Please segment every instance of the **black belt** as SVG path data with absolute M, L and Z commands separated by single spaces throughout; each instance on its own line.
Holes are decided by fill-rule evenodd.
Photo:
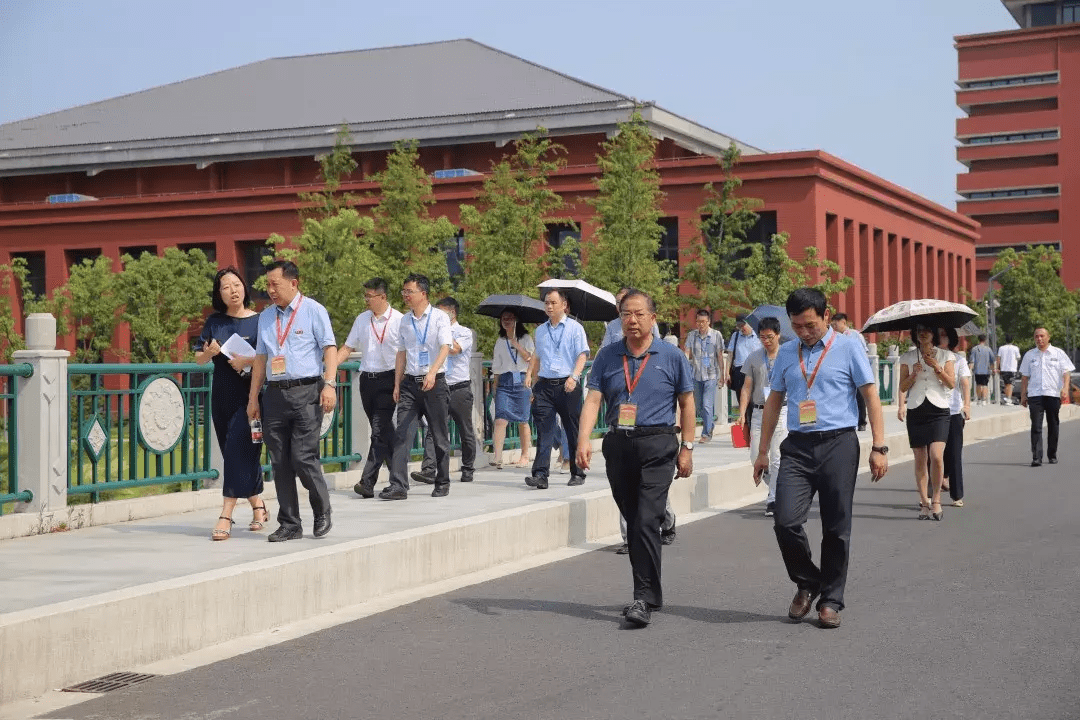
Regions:
M 426 378 L 426 374 L 423 375 L 409 375 L 403 376 L 407 379 L 410 379 L 422 386 Z M 445 377 L 445 373 L 439 373 L 435 376 L 436 380 L 441 379 Z
M 285 380 L 269 381 L 268 386 L 279 389 L 287 389 L 293 387 L 314 384 L 323 378 L 317 376 L 311 377 Z
M 808 432 L 798 431 L 789 431 L 789 436 L 798 436 L 797 439 L 804 440 L 811 440 L 818 442 L 834 438 L 850 432 L 856 432 L 854 427 L 844 428 L 826 431 L 812 431 Z
M 569 376 L 558 378 L 538 378 L 540 381 L 552 384 L 564 384 L 569 377 Z
M 619 436 L 630 438 L 644 437 L 667 434 L 673 435 L 681 431 L 678 426 L 639 426 L 632 428 L 623 428 L 613 425 L 609 427 L 609 432 Z
M 754 404 L 753 407 L 755 409 L 764 409 L 765 405 L 763 404 Z
M 448 389 L 452 391 L 463 388 L 470 387 L 471 383 L 470 379 L 462 382 L 455 383 L 448 386 Z
M 371 379 L 378 379 L 393 375 L 395 371 L 393 370 L 389 370 L 385 371 L 381 371 L 377 372 L 371 371 L 361 371 L 360 374 L 361 377 Z

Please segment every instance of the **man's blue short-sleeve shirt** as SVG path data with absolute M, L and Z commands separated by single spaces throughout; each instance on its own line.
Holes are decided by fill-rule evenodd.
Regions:
M 623 361 L 626 356 L 632 381 L 644 360 L 635 358 L 628 353 L 625 342 L 616 342 L 601 349 L 596 356 L 586 384 L 591 391 L 601 391 L 607 404 L 605 420 L 610 427 L 616 425 L 618 420 L 618 404 L 630 401 L 637 405 L 636 426 L 672 426 L 676 424 L 678 398 L 680 394 L 693 392 L 693 374 L 688 360 L 679 348 L 655 339 L 645 353 L 650 357 L 632 396 L 628 396 Z

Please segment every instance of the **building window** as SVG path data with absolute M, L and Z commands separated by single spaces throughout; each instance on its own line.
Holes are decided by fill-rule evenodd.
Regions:
M 1053 2 L 1045 2 L 1035 4 L 1030 6 L 1030 26 L 1034 27 L 1049 26 L 1057 24 L 1058 19 L 1057 14 L 1057 4 Z
M 977 191 L 964 193 L 960 193 L 966 200 L 984 200 L 1018 198 L 1025 197 L 1058 195 L 1060 192 L 1060 186 L 1046 186 L 1046 187 L 1007 189 L 988 191 Z
M 679 247 L 678 218 L 672 217 L 659 218 L 658 224 L 664 229 L 662 234 L 655 258 L 659 261 L 671 261 L 677 270 L 679 262 Z
M 157 256 L 157 250 L 156 246 L 150 245 L 143 245 L 141 246 L 120 247 L 119 252 L 120 256 L 122 257 L 126 254 L 131 256 L 133 260 L 139 260 L 144 253 Z
M 464 276 L 464 269 L 463 265 L 465 258 L 466 244 L 464 230 L 459 230 L 447 245 L 446 254 L 446 260 L 448 273 L 452 284 L 456 291 L 461 278 Z
M 44 252 L 26 252 L 22 253 L 13 253 L 12 258 L 21 258 L 25 261 L 27 271 L 26 282 L 26 286 L 35 296 L 40 297 L 44 296 L 46 292 L 46 261 Z
M 547 225 L 547 236 L 546 240 L 549 247 L 554 248 L 560 248 L 567 239 L 572 239 L 580 242 L 581 233 L 579 229 L 570 224 L 560 223 Z M 581 264 L 580 247 L 578 247 L 577 252 L 565 258 L 564 263 L 565 273 L 556 273 L 561 276 L 575 277 Z
M 1061 242 L 1047 241 L 1045 242 L 1037 242 L 1013 245 L 988 245 L 976 246 L 974 255 L 978 258 L 997 257 L 1004 249 L 1012 249 L 1019 253 L 1025 252 L 1029 245 L 1036 247 L 1044 246 L 1049 247 L 1058 252 L 1061 252 Z
M 1060 135 L 1059 130 L 1046 130 L 1021 133 L 1001 134 L 996 135 L 974 136 L 960 139 L 961 144 L 970 145 L 1002 144 L 1009 143 L 1059 139 Z
M 1059 74 L 1054 72 L 1021 76 L 965 81 L 958 81 L 961 90 L 974 90 L 1026 85 L 1054 83 L 1059 82 Z
M 70 249 L 65 251 L 65 258 L 68 269 L 73 266 L 82 264 L 83 260 L 89 260 L 92 262 L 102 255 L 100 248 L 89 248 L 87 249 Z
M 1067 2 L 1063 5 L 1062 12 L 1062 22 L 1063 24 L 1080 22 L 1080 2 Z
M 273 257 L 273 250 L 260 240 L 246 241 L 237 243 L 237 255 L 241 260 L 245 283 L 249 286 L 252 299 L 268 299 L 266 291 L 257 290 L 254 285 L 255 281 L 266 273 L 263 257 Z
M 184 252 L 194 249 L 198 249 L 202 251 L 210 263 L 216 263 L 216 243 L 188 243 L 188 244 L 179 244 L 177 248 Z

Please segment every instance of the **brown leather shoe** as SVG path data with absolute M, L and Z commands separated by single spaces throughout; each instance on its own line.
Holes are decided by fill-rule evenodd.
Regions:
M 819 625 L 823 628 L 838 628 L 842 622 L 838 611 L 828 606 L 822 606 L 819 610 Z
M 814 596 L 809 590 L 799 589 L 789 607 L 788 616 L 791 620 L 799 621 L 809 613 L 811 609 Z

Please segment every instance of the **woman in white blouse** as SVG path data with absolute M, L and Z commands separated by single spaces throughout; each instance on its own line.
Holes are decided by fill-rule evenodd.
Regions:
M 495 402 L 495 419 L 493 431 L 494 460 L 492 466 L 501 470 L 503 447 L 509 422 L 518 422 L 520 430 L 521 452 L 516 467 L 528 467 L 531 441 L 529 421 L 530 417 L 530 391 L 524 384 L 524 375 L 535 350 L 534 341 L 512 310 L 506 310 L 501 314 L 499 334 L 493 351 L 492 368 Z
M 962 454 L 964 438 L 964 427 L 970 416 L 971 372 L 964 354 L 955 352 L 959 344 L 959 337 L 956 329 L 939 330 L 939 346 L 954 352 L 956 385 L 950 395 L 950 431 L 944 452 L 944 477 L 948 482 L 947 486 L 943 485 L 942 489 L 949 491 L 953 506 L 963 507 L 964 486 L 963 479 Z
M 915 347 L 900 357 L 900 393 L 907 393 L 906 406 L 900 405 L 899 418 L 906 421 L 910 445 L 913 451 L 916 482 L 920 497 L 919 519 L 942 520 L 943 514 L 940 501 L 944 467 L 943 455 L 950 428 L 950 393 L 955 384 L 955 356 L 948 350 L 936 347 L 938 329 L 918 325 L 910 332 Z M 929 494 L 928 489 L 928 461 L 929 465 Z

